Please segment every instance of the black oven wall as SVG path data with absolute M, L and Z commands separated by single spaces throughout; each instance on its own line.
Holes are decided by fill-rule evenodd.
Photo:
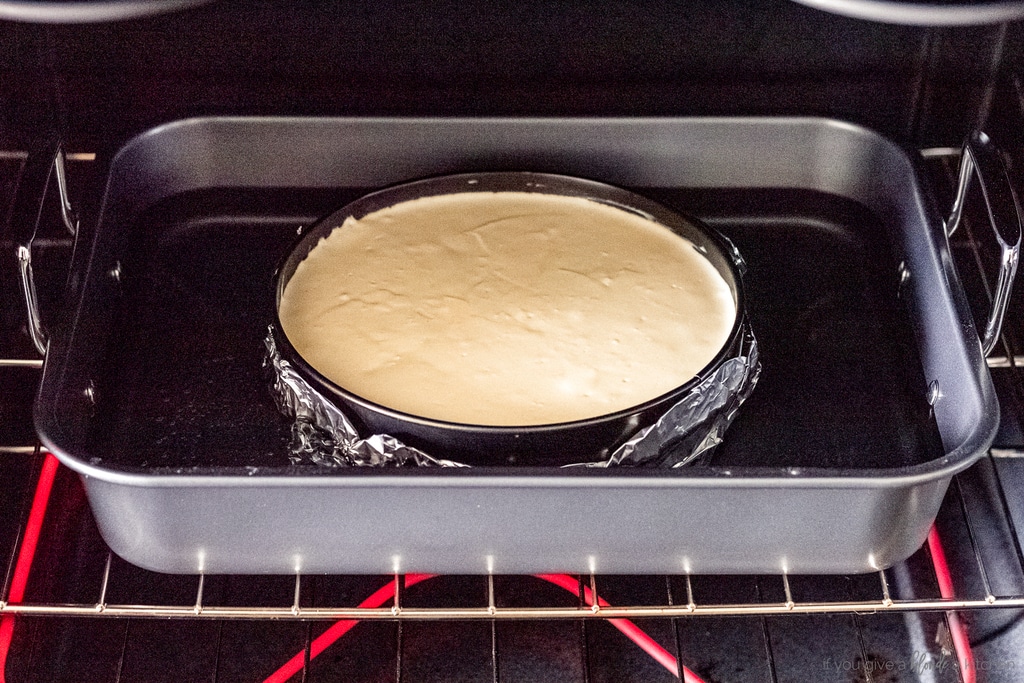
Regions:
M 886 25 L 831 15 L 784 0 L 601 0 L 587 4 L 564 0 L 521 0 L 508 4 L 474 0 L 351 1 L 226 0 L 168 15 L 106 24 L 40 25 L 0 22 L 0 141 L 8 148 L 23 148 L 47 126 L 60 130 L 79 148 L 110 147 L 157 123 L 199 114 L 632 116 L 685 115 L 822 115 L 858 122 L 913 145 L 953 144 L 988 115 L 993 85 L 1019 59 L 1020 27 L 929 28 Z

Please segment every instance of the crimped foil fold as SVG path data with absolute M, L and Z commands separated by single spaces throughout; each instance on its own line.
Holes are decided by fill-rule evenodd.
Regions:
M 745 321 L 736 355 L 726 360 L 712 373 L 669 409 L 656 423 L 641 430 L 618 448 L 606 460 L 572 464 L 565 467 L 615 467 L 619 466 L 673 468 L 697 463 L 707 458 L 719 444 L 741 405 L 752 392 L 760 375 L 757 342 L 749 326 Z M 271 375 L 271 392 L 279 410 L 293 421 L 289 446 L 289 460 L 295 465 L 386 467 L 469 467 L 464 464 L 431 456 L 388 435 L 372 435 L 363 439 L 340 408 L 307 383 L 278 351 L 271 328 L 267 335 L 265 364 Z
M 726 360 L 709 376 L 696 386 L 675 404 L 652 425 L 642 429 L 626 442 L 618 447 L 606 461 L 578 464 L 591 467 L 633 466 L 675 468 L 697 463 L 707 458 L 722 441 L 725 432 L 734 419 L 739 408 L 752 392 L 759 378 L 761 369 L 756 339 L 748 323 L 744 323 L 742 334 L 736 356 Z
M 277 349 L 271 328 L 265 340 L 266 354 L 264 365 L 271 373 L 271 392 L 279 410 L 293 421 L 289 446 L 289 459 L 294 466 L 312 464 L 330 467 L 358 466 L 373 467 L 437 466 L 442 467 L 468 467 L 463 464 L 432 457 L 387 435 L 374 435 L 363 439 L 342 411 L 308 384 L 296 371 L 290 362 L 284 359 Z

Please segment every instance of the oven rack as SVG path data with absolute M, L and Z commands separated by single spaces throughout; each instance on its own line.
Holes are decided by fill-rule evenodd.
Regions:
M 5 571 L 0 598 L 0 616 L 153 618 L 275 620 L 536 620 L 619 619 L 830 614 L 867 614 L 1024 608 L 1024 555 L 1010 505 L 999 477 L 1003 462 L 1024 465 L 1024 450 L 994 448 L 970 471 L 954 476 L 946 506 L 954 510 L 938 523 L 943 536 L 960 541 L 950 548 L 960 585 L 955 597 L 941 597 L 936 585 L 924 595 L 903 595 L 893 588 L 892 575 L 901 571 L 901 565 L 877 573 L 876 593 L 866 598 L 851 600 L 804 600 L 798 585 L 802 577 L 783 575 L 755 577 L 758 596 L 780 596 L 779 600 L 723 604 L 704 600 L 695 585 L 700 576 L 666 577 L 665 599 L 661 604 L 615 605 L 600 604 L 604 578 L 595 574 L 577 577 L 579 603 L 574 607 L 550 606 L 510 607 L 497 604 L 494 575 L 478 576 L 485 600 L 473 607 L 407 606 L 404 599 L 406 576 L 394 574 L 394 599 L 385 607 L 305 606 L 302 601 L 307 576 L 296 574 L 292 602 L 271 606 L 242 604 L 229 606 L 204 604 L 205 575 L 195 576 L 195 600 L 173 604 L 118 604 L 106 600 L 112 590 L 111 567 L 116 559 L 108 550 L 102 576 L 95 588 L 96 602 L 68 603 L 10 599 L 12 580 L 26 537 L 32 535 L 28 527 L 28 504 L 10 549 L 2 549 Z M 1000 524 L 978 519 L 966 489 L 979 487 L 979 478 L 993 481 Z M 930 172 L 953 179 L 960 150 L 940 148 L 921 151 Z M 1009 369 L 1012 385 L 1020 387 L 1021 356 L 1013 352 L 1013 343 L 1004 332 L 1000 347 L 1005 352 L 989 359 L 990 368 Z M 957 242 L 977 265 L 986 294 L 991 297 L 982 254 L 968 220 Z M 39 444 L 0 444 L 0 458 L 32 458 L 39 462 L 49 456 Z M 42 369 L 41 359 L 0 358 L 0 369 Z M 95 154 L 68 155 L 73 165 L 94 162 Z M 994 548 L 1013 548 L 1009 559 L 1002 557 L 991 567 Z M 0 160 L 24 160 L 28 156 L 19 152 L 0 152 Z M 933 560 L 927 545 L 918 552 L 927 565 Z M 672 577 L 684 585 L 673 590 Z M 1012 577 L 1006 573 L 1007 564 L 1013 567 Z M 28 487 L 29 499 L 36 482 Z M 1000 527 L 994 538 L 993 527 Z
M 487 603 L 474 607 L 408 607 L 402 604 L 406 575 L 395 574 L 393 578 L 398 588 L 389 607 L 302 607 L 303 574 L 295 574 L 293 601 L 289 606 L 203 605 L 205 574 L 196 575 L 195 601 L 188 604 L 112 604 L 107 601 L 113 555 L 108 551 L 95 603 L 70 604 L 8 601 L 12 573 L 17 561 L 20 543 L 15 543 L 7 558 L 3 597 L 0 601 L 0 615 L 15 614 L 38 616 L 197 618 L 212 619 L 326 620 L 341 619 L 370 620 L 449 620 L 670 618 L 712 616 L 765 616 L 811 614 L 871 614 L 897 612 L 1024 608 L 1024 592 L 1004 593 L 993 589 L 990 570 L 979 539 L 978 526 L 967 504 L 961 475 L 956 475 L 950 496 L 958 501 L 961 528 L 953 533 L 968 538 L 974 575 L 965 581 L 983 590 L 952 598 L 933 596 L 905 598 L 894 597 L 886 569 L 878 572 L 878 595 L 872 599 L 841 601 L 802 601 L 794 591 L 790 576 L 758 577 L 760 593 L 772 591 L 767 582 L 775 581 L 785 599 L 779 602 L 721 604 L 702 603 L 689 574 L 680 577 L 685 583 L 685 601 L 674 600 L 671 585 L 667 588 L 665 605 L 601 606 L 600 577 L 594 574 L 578 577 L 580 595 L 587 594 L 586 604 L 575 607 L 498 607 L 495 600 L 494 575 L 483 575 L 478 578 L 486 589 Z M 1019 575 L 1013 583 L 1024 584 L 1024 557 L 1010 518 L 1006 518 L 1010 538 L 1000 539 L 1015 548 Z M 989 461 L 1003 458 L 1024 459 L 1024 451 L 995 449 L 987 457 Z M 26 528 L 20 528 L 17 539 L 25 538 Z M 930 552 L 926 546 L 919 552 Z M 999 579 L 1006 583 L 1005 573 Z

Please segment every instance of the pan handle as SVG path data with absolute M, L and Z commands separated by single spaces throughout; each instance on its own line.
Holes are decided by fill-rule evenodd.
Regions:
M 78 220 L 70 204 L 65 167 L 65 155 L 60 142 L 50 142 L 39 155 L 31 156 L 23 174 L 20 200 L 15 207 L 15 221 L 32 222 L 32 232 L 26 243 L 19 245 L 17 249 L 20 277 L 26 308 L 29 335 L 39 354 L 46 356 L 47 335 L 42 322 L 32 267 L 32 247 L 38 233 L 42 211 L 51 177 L 55 176 L 60 205 L 60 213 L 65 227 L 71 235 L 77 237 Z M 36 163 L 41 157 L 42 165 Z M 37 177 L 39 182 L 33 182 Z
M 981 341 L 984 355 L 989 355 L 997 343 L 1008 303 L 1019 259 L 1022 232 L 1020 215 L 1004 164 L 990 138 L 983 132 L 975 131 L 965 140 L 962 153 L 956 194 L 949 218 L 945 222 L 946 236 L 951 236 L 961 224 L 967 193 L 973 177 L 977 174 L 989 221 L 1001 251 L 999 272 L 992 301 L 992 306 Z

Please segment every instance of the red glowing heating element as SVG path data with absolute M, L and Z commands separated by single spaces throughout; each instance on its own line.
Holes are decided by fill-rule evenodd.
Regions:
M 59 463 L 52 454 L 46 453 L 37 484 L 25 530 L 15 565 L 7 601 L 11 603 L 19 603 L 23 600 L 40 534 L 53 484 Z M 0 620 L 0 683 L 5 683 L 6 679 L 5 673 L 8 656 L 13 639 L 15 620 L 15 615 L 5 615 Z
M 674 675 L 679 677 L 679 666 L 675 657 L 629 620 L 623 619 L 609 619 L 608 621 Z M 310 644 L 309 659 L 312 660 L 338 639 L 358 624 L 358 620 L 342 620 L 337 622 Z M 263 683 L 284 683 L 302 670 L 305 659 L 305 651 L 297 654 L 278 670 L 265 679 Z M 392 580 L 361 603 L 358 608 L 374 608 L 379 607 L 395 596 L 396 581 Z M 578 580 L 572 576 L 561 574 L 544 574 L 535 577 L 560 587 L 575 595 L 579 586 Z M 405 587 L 407 588 L 435 576 L 428 574 L 411 574 L 405 576 Z M 702 679 L 683 666 L 683 679 L 685 683 L 704 683 Z M 589 605 L 593 606 L 593 593 L 589 587 L 584 587 L 584 600 Z M 599 606 L 610 607 L 605 600 L 598 598 Z
M 975 683 L 976 675 L 973 653 L 966 630 L 957 613 L 953 611 L 947 611 L 947 620 L 955 654 L 963 683 Z M 953 599 L 954 595 L 952 576 L 947 563 L 944 550 L 936 528 L 933 524 L 930 530 L 927 542 L 941 597 L 945 599 Z

